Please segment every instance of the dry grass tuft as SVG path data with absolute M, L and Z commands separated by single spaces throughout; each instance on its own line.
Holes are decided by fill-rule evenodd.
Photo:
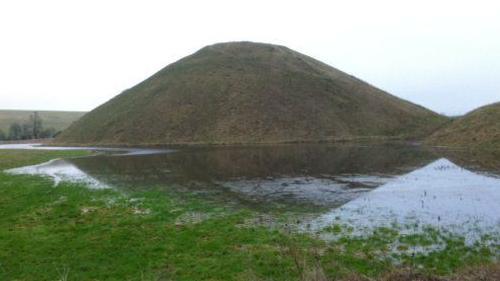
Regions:
M 448 279 L 451 281 L 500 281 L 500 263 L 496 263 L 494 264 L 468 268 L 459 274 L 457 274 L 454 278 Z
M 495 264 L 470 267 L 449 277 L 441 277 L 418 273 L 410 269 L 402 269 L 391 272 L 379 278 L 370 278 L 354 274 L 341 279 L 341 281 L 500 281 L 500 263 L 495 263 Z M 325 277 L 322 279 L 302 279 L 302 281 L 330 280 Z

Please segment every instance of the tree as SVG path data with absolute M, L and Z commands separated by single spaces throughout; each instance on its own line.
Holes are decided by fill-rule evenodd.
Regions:
M 33 123 L 30 122 L 22 124 L 21 131 L 21 139 L 25 139 L 24 140 L 28 139 L 32 139 L 33 137 Z
M 7 138 L 7 137 L 3 130 L 0 130 L 0 141 L 8 139 Z
M 17 140 L 21 139 L 23 134 L 23 130 L 20 124 L 18 123 L 13 123 L 10 125 L 9 132 L 9 137 L 7 137 L 11 140 Z
M 47 128 L 40 132 L 40 133 L 39 137 L 42 138 L 53 138 L 56 134 L 57 133 L 55 129 L 53 128 Z
M 49 128 L 46 130 L 43 129 L 42 120 L 39 116 L 37 111 L 29 116 L 29 120 L 21 124 L 17 123 L 12 123 L 9 130 L 9 139 L 14 140 L 18 140 L 23 139 L 25 140 L 30 139 L 34 139 L 42 137 L 46 138 L 48 137 L 52 137 L 56 134 L 55 129 Z
M 38 112 L 35 111 L 31 116 L 30 114 L 30 121 L 32 128 L 32 134 L 31 138 L 34 139 L 35 139 L 39 138 L 42 131 L 43 131 L 42 120 L 39 116 Z

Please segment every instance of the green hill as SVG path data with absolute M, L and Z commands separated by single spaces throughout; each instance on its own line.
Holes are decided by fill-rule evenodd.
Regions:
M 481 148 L 491 148 L 500 149 L 500 102 L 494 104 L 488 105 L 475 110 L 462 117 L 456 119 L 447 126 L 431 135 L 427 140 L 428 144 L 440 145 Z
M 282 46 L 246 42 L 212 44 L 166 67 L 141 83 L 117 96 L 86 115 L 67 129 L 59 138 L 59 142 L 69 144 L 138 144 L 247 143 L 264 143 L 310 141 L 323 141 L 364 137 L 423 137 L 445 122 L 446 118 L 417 105 L 395 97 L 356 78 L 312 58 Z
M 42 124 L 44 128 L 48 128 L 52 127 L 58 131 L 65 129 L 73 122 L 77 120 L 86 113 L 84 112 L 76 112 L 54 111 L 37 111 L 43 123 Z M 22 124 L 29 121 L 33 111 L 19 110 L 0 110 L 0 129 L 6 133 L 8 133 L 10 125 L 15 122 Z

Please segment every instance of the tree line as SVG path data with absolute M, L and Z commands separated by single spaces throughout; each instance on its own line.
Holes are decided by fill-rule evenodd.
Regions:
M 27 140 L 32 139 L 51 138 L 55 137 L 58 133 L 55 128 L 52 127 L 44 128 L 42 119 L 37 112 L 30 115 L 29 120 L 21 123 L 17 122 L 12 123 L 9 128 L 8 132 L 5 132 L 0 129 L 0 140 Z

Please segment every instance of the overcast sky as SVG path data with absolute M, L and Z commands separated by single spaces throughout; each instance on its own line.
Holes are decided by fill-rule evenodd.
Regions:
M 205 45 L 227 41 L 254 41 L 281 44 L 325 62 L 398 96 L 448 115 L 462 114 L 476 107 L 500 100 L 500 5 L 492 1 L 330 1 L 256 1 L 216 1 L 123 1 L 102 1 L 2 0 L 0 4 L 0 109 L 90 110 L 143 80 L 166 65 L 194 52 Z

